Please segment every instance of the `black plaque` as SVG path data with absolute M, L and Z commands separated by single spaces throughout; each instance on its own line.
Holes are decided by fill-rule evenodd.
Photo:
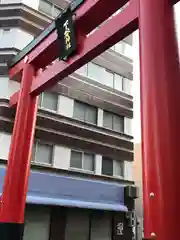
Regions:
M 57 51 L 60 51 L 59 58 L 61 60 L 66 60 L 75 53 L 75 52 L 77 48 L 76 36 L 74 27 L 73 18 L 73 14 L 70 8 L 67 8 L 59 18 L 57 18 L 55 22 L 58 36 L 59 42 L 59 50 Z
M 130 240 L 134 239 L 133 236 L 133 234 L 132 227 L 130 227 L 128 226 L 128 222 L 126 217 L 126 213 L 120 212 L 115 212 L 113 218 L 113 240 Z
M 114 214 L 113 225 L 113 240 L 124 240 L 125 238 L 124 239 L 125 233 L 125 218 L 124 213 L 116 213 Z

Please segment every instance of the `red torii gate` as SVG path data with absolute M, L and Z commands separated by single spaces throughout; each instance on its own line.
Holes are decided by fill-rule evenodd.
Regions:
M 16 115 L 3 191 L 0 215 L 0 239 L 5 240 L 21 240 L 23 233 L 24 213 L 32 147 L 36 122 L 38 94 L 51 87 L 63 78 L 72 73 L 95 57 L 139 28 L 140 32 L 141 87 L 142 132 L 143 154 L 144 221 L 145 237 L 150 239 L 154 238 L 160 240 L 179 240 L 180 212 L 180 193 L 177 187 L 180 181 L 179 162 L 180 110 L 176 107 L 180 100 L 180 73 L 178 51 L 174 24 L 173 5 L 179 0 L 131 0 L 126 8 L 107 22 L 91 35 L 87 36 L 89 33 L 125 4 L 128 0 L 86 0 L 75 12 L 75 26 L 77 30 L 78 50 L 68 61 L 57 61 L 44 71 L 40 71 L 58 57 L 58 38 L 53 24 L 31 44 L 15 58 L 10 67 L 10 78 L 22 79 L 20 92 L 12 96 L 10 102 L 11 106 L 17 105 Z

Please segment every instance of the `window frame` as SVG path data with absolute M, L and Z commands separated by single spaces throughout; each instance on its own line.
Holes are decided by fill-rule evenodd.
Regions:
M 98 118 L 98 108 L 94 106 L 88 104 L 77 100 L 74 100 L 73 114 L 73 118 L 77 120 L 88 124 L 93 124 L 91 125 L 97 126 Z M 96 112 L 96 116 L 95 123 L 94 123 L 87 121 L 86 120 L 86 115 L 88 108 L 88 107 L 95 110 Z M 85 120 L 78 119 L 80 118 L 75 117 L 75 105 L 76 103 L 82 105 L 84 110 L 83 115 L 83 119 Z
M 101 81 L 99 81 L 101 82 L 97 81 L 97 77 L 93 77 L 88 74 L 92 71 L 89 71 L 90 64 L 94 65 L 95 66 L 104 70 L 106 69 L 102 66 L 98 64 L 91 61 L 87 63 L 87 70 L 86 71 L 88 79 L 89 78 L 96 81 L 97 82 L 101 83 L 102 85 Z
M 47 92 L 47 93 L 51 93 L 57 96 L 56 110 L 50 109 L 43 106 L 43 102 L 44 96 L 46 93 L 46 92 L 41 92 L 43 93 L 39 95 L 39 102 L 38 106 L 39 108 L 50 112 L 57 113 L 58 112 L 59 100 L 59 94 L 55 92 Z
M 120 160 L 116 160 L 114 158 L 113 163 L 113 176 L 116 178 L 120 179 L 124 179 L 125 177 L 125 161 Z M 117 163 L 120 163 L 121 167 L 120 165 L 121 173 L 124 173 L 121 175 L 115 174 L 114 167 L 115 169 L 115 163 L 114 165 L 115 160 Z
M 102 160 L 101 169 L 101 175 L 104 176 L 113 177 L 114 170 L 113 166 L 114 168 L 114 162 L 112 158 L 111 160 L 111 158 L 106 156 L 102 156 Z M 103 161 L 104 163 L 103 159 L 106 158 L 106 160 L 110 160 L 112 163 L 112 175 L 106 174 L 103 173 Z
M 8 32 L 8 34 L 11 30 L 11 28 L 9 27 L 4 27 L 2 28 L 3 34 Z
M 40 0 L 39 3 L 38 7 L 38 11 L 42 12 L 44 14 L 53 18 L 56 18 L 62 11 L 62 9 L 57 5 L 48 0 Z M 44 2 L 45 2 L 50 5 L 51 11 L 50 10 L 49 15 L 47 12 L 43 11 L 41 7 L 39 6 Z M 53 10 L 56 8 L 60 10 L 60 12 L 56 17 L 54 14 L 55 11 Z
M 113 87 L 111 88 L 115 89 L 115 72 L 114 72 L 109 69 L 105 68 L 105 72 L 107 72 L 113 75 Z M 117 74 L 117 73 L 116 72 L 116 74 Z M 119 74 L 118 73 L 118 75 L 119 75 Z
M 103 128 L 108 129 L 117 133 L 124 133 L 125 131 L 125 118 L 126 117 L 122 116 L 119 115 L 106 110 L 103 110 Z M 115 116 L 123 119 L 123 131 L 118 131 L 114 130 L 114 118 Z M 104 115 L 105 117 L 104 113 L 107 113 L 111 115 L 112 119 L 112 129 L 104 126 Z
M 82 172 L 87 173 L 95 174 L 95 154 L 91 152 L 78 150 L 76 149 L 71 149 L 70 161 L 69 168 L 71 170 Z M 81 162 L 82 168 L 72 167 L 71 168 L 72 153 L 73 152 L 81 153 Z M 84 163 L 83 165 L 84 159 L 84 155 L 86 154 L 91 154 L 93 157 L 93 168 L 92 172 L 91 170 L 88 170 L 84 169 Z
M 124 166 L 125 168 L 124 163 L 124 161 L 116 160 L 106 156 L 102 156 L 101 172 L 101 175 L 104 176 L 108 177 L 112 177 L 120 179 L 124 179 L 125 172 L 124 171 Z M 112 161 L 112 175 L 104 174 L 103 171 L 103 160 L 104 158 L 108 159 Z M 123 165 L 120 166 L 120 168 L 123 174 L 121 175 L 115 174 L 115 161 Z
M 34 141 L 35 149 L 34 153 L 32 148 L 32 153 L 31 162 L 34 164 L 45 166 L 53 166 L 54 162 L 54 148 L 56 146 L 52 143 L 45 141 L 44 140 L 37 139 Z M 36 162 L 36 157 L 37 149 L 39 144 L 42 145 L 40 144 L 48 145 L 52 148 L 51 157 L 51 159 L 49 163 L 45 163 L 37 161 Z

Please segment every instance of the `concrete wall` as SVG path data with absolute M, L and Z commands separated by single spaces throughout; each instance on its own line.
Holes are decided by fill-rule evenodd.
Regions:
M 8 155 L 10 146 L 11 139 L 11 135 L 3 132 L 0 132 L 0 159 L 6 159 L 4 160 L 8 159 Z
M 1 0 L 2 5 L 3 4 L 14 3 L 22 3 L 37 10 L 38 10 L 39 2 L 39 0 L 31 0 L 33 1 L 25 0 Z
M 19 28 L 9 28 L 11 29 L 5 28 L 0 28 L 0 48 L 10 48 L 12 47 L 21 50 L 34 39 L 34 36 L 26 31 Z M 13 38 L 13 42 L 12 40 Z M 23 42 L 22 40 L 23 38 Z
M 7 76 L 0 76 L 0 98 L 9 99 L 10 99 L 10 95 L 11 97 L 15 92 L 19 90 L 20 86 L 21 85 L 17 82 L 9 80 L 9 77 Z

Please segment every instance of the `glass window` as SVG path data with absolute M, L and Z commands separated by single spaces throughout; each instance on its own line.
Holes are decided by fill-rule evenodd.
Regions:
M 88 171 L 93 172 L 94 170 L 94 161 L 95 157 L 93 153 L 86 153 L 78 151 L 76 151 L 72 150 L 71 153 L 70 166 L 71 168 L 82 169 L 86 171 Z
M 88 153 L 84 153 L 83 164 L 83 169 L 89 171 L 94 171 L 94 154 Z
M 33 149 L 32 160 L 38 163 L 48 164 L 52 164 L 53 154 L 53 145 L 47 144 L 48 143 L 43 143 L 39 141 L 38 141 L 36 142 L 35 143 Z
M 84 103 L 78 102 L 79 101 L 74 101 L 74 112 L 73 114 L 74 118 L 82 121 L 94 124 L 97 124 L 97 108 Z
M 106 128 L 113 129 L 113 118 L 112 114 L 106 111 L 104 111 L 103 114 L 103 126 Z
M 123 89 L 123 77 L 122 76 L 118 74 L 114 74 L 114 88 L 120 91 L 124 90 Z
M 36 205 L 28 205 L 26 206 L 25 217 L 25 224 L 23 240 L 37 240 L 35 239 L 42 240 L 49 240 L 50 225 L 51 219 L 51 210 L 49 207 Z
M 39 11 L 40 11 L 50 16 L 55 18 L 56 17 L 60 14 L 61 10 L 61 9 L 53 4 L 49 1 L 45 0 L 40 0 L 39 3 Z
M 120 116 L 117 115 L 113 115 L 113 130 L 119 132 L 124 132 L 124 118 Z
M 114 176 L 120 177 L 124 177 L 124 163 L 125 162 L 121 161 L 114 160 L 113 170 L 114 174 Z
M 56 6 L 53 6 L 52 17 L 56 18 L 61 12 L 61 9 Z
M 115 47 L 115 51 L 121 54 L 124 54 L 125 48 L 125 43 L 124 42 L 120 42 L 116 44 Z
M 132 81 L 130 79 L 126 78 L 124 78 L 123 81 L 123 91 L 127 93 L 128 94 L 132 95 Z
M 3 28 L 3 35 L 9 34 L 11 29 L 9 28 Z
M 82 169 L 82 152 L 72 151 L 71 152 L 70 167 L 75 168 Z
M 102 159 L 102 174 L 105 175 L 109 176 L 122 177 L 120 178 L 124 177 L 124 163 L 125 162 L 121 161 L 114 160 L 108 157 L 103 156 Z
M 110 212 L 104 211 L 94 211 L 92 212 L 91 227 L 91 240 L 111 240 L 112 238 L 112 216 Z
M 42 93 L 44 94 L 40 95 L 39 102 L 39 106 L 46 109 L 54 111 L 57 111 L 58 105 L 58 94 L 51 92 L 44 92 Z
M 106 69 L 105 74 L 104 83 L 105 85 L 110 87 L 113 88 L 114 88 L 114 73 L 111 72 L 107 70 Z
M 124 132 L 124 118 L 123 116 L 119 116 L 115 114 L 105 111 L 104 110 L 103 117 L 103 126 L 106 128 L 119 132 Z
M 49 2 L 45 0 L 40 0 L 39 3 L 39 11 L 41 11 L 46 14 L 52 16 L 52 5 L 53 7 L 52 3 Z
M 123 81 L 124 77 L 116 73 L 111 71 L 91 62 L 89 63 L 88 63 L 86 68 L 84 67 L 81 68 L 76 71 L 79 73 L 85 75 L 87 74 L 89 78 L 90 78 L 102 84 L 107 86 L 118 90 L 119 91 L 124 91 L 123 86 Z
M 96 80 L 97 81 L 103 83 L 102 80 L 103 82 L 104 68 L 98 65 L 91 62 L 89 62 L 88 65 L 88 77 L 89 77 Z
M 92 124 L 96 124 L 97 122 L 97 110 L 96 108 L 92 106 L 86 105 L 85 108 L 85 122 L 92 123 Z
M 104 175 L 113 176 L 113 160 L 107 157 L 102 157 L 102 174 Z
M 85 210 L 79 209 L 68 208 L 67 211 L 66 222 L 65 235 L 64 239 L 67 240 L 89 240 L 89 226 L 90 228 L 89 221 L 89 212 Z
M 74 118 L 78 119 L 79 120 L 84 121 L 85 119 L 85 105 L 83 103 L 76 101 L 74 101 L 74 113 L 73 114 Z
M 0 42 L 1 44 L 0 48 L 12 47 L 13 46 L 12 37 L 13 33 L 10 28 L 2 28 L 4 29 L 0 29 Z
M 87 74 L 87 65 L 85 65 L 75 71 L 78 73 L 86 76 Z

